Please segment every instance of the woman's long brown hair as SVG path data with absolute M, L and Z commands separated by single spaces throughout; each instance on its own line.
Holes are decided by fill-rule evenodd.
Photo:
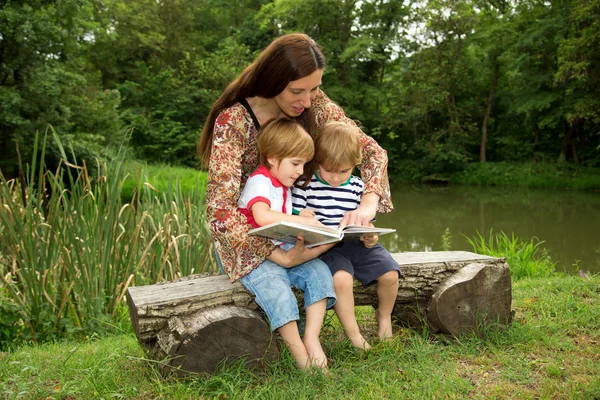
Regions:
M 260 53 L 258 57 L 233 81 L 226 88 L 221 95 L 213 105 L 208 115 L 197 144 L 197 151 L 203 166 L 208 166 L 210 158 L 214 125 L 217 117 L 222 110 L 231 106 L 236 102 L 249 97 L 259 96 L 266 98 L 273 98 L 284 90 L 290 82 L 306 77 L 318 69 L 325 69 L 325 59 L 321 49 L 315 41 L 305 34 L 295 33 L 282 36 L 276 39 Z M 297 119 L 313 137 L 316 129 L 312 108 L 308 107 Z

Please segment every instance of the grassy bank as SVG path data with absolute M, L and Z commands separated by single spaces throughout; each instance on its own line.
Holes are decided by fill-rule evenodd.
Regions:
M 494 162 L 480 163 L 476 162 L 466 165 L 464 170 L 448 174 L 440 173 L 428 176 L 434 183 L 442 181 L 457 185 L 476 186 L 493 186 L 550 189 L 565 189 L 595 191 L 600 191 L 600 169 L 588 168 L 571 164 L 545 163 L 518 163 Z M 195 169 L 162 165 L 155 165 L 131 161 L 126 166 L 128 176 L 123 185 L 123 198 L 127 201 L 131 199 L 135 190 L 147 181 L 160 191 L 169 189 L 169 183 L 177 180 L 184 192 L 196 189 L 199 175 L 202 183 L 206 181 L 206 174 Z M 407 162 L 402 166 L 393 169 L 399 172 L 391 178 L 395 182 L 423 183 L 427 176 L 420 172 L 419 166 L 413 162 Z
M 499 186 L 537 188 L 587 190 L 600 190 L 600 170 L 596 169 L 580 167 L 572 164 L 546 163 L 470 163 L 465 170 L 449 175 L 450 184 L 455 184 L 479 186 Z
M 488 162 L 484 163 L 477 162 L 441 167 L 437 165 L 433 169 L 423 161 L 406 160 L 408 161 L 400 161 L 389 167 L 392 181 L 417 184 L 426 183 L 477 186 L 491 186 L 581 190 L 596 191 L 600 190 L 600 168 L 594 168 L 584 167 L 568 163 L 531 163 Z
M 551 278 L 530 278 L 514 282 L 513 295 L 514 322 L 504 331 L 489 330 L 484 338 L 470 337 L 452 338 L 404 328 L 397 329 L 392 343 L 380 343 L 368 354 L 355 352 L 344 339 L 335 318 L 331 317 L 322 334 L 327 353 L 334 359 L 328 375 L 298 372 L 287 353 L 264 371 L 249 371 L 238 365 L 223 369 L 214 375 L 181 380 L 160 377 L 153 362 L 147 359 L 131 332 L 100 339 L 91 337 L 86 343 L 66 342 L 29 347 L 0 355 L 0 391 L 9 399 L 23 398 L 32 399 L 58 398 L 63 399 L 120 398 L 135 399 L 163 398 L 174 399 L 215 398 L 299 398 L 345 399 L 350 398 L 549 398 L 592 399 L 600 397 L 600 335 L 597 329 L 600 324 L 600 276 L 574 276 L 556 275 Z M 373 312 L 368 308 L 361 308 L 359 324 L 372 333 L 375 324 Z
M 204 190 L 207 174 L 195 169 L 165 165 L 149 164 L 136 161 L 127 161 L 124 166 L 126 174 L 122 187 L 121 194 L 123 201 L 127 202 L 131 201 L 136 193 L 143 193 L 143 189 L 145 185 L 150 187 L 156 192 L 170 192 L 178 190 L 185 194 Z M 196 196 L 203 198 L 203 193 L 195 193 Z

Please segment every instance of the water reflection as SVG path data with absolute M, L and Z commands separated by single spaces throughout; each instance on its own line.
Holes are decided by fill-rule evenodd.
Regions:
M 472 250 L 465 237 L 472 237 L 480 231 L 487 238 L 490 228 L 497 232 L 513 233 L 524 241 L 536 237 L 545 242 L 541 245 L 548 250 L 553 261 L 557 262 L 557 269 L 572 272 L 580 270 L 600 272 L 600 193 L 569 191 L 555 191 L 500 188 L 403 186 L 392 189 L 395 213 L 378 215 L 378 226 L 396 228 L 398 232 L 380 237 L 380 242 L 392 252 L 441 250 L 444 231 L 448 228 L 452 234 L 452 250 Z

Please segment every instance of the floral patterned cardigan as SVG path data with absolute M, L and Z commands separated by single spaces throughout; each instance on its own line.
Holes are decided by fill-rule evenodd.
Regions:
M 260 237 L 246 235 L 250 228 L 245 217 L 238 211 L 237 202 L 244 184 L 249 176 L 258 167 L 258 153 L 255 139 L 257 131 L 250 114 L 239 102 L 222 111 L 217 117 L 214 128 L 206 196 L 207 218 L 216 249 L 225 271 L 233 282 L 249 273 L 261 263 L 276 247 L 270 240 Z M 360 168 L 361 176 L 365 184 L 364 194 L 374 192 L 380 196 L 377 212 L 386 213 L 393 211 L 387 171 L 387 153 L 375 141 L 361 131 L 362 161 Z M 352 120 L 346 117 L 342 109 L 330 100 L 320 89 L 312 103 L 312 106 L 318 128 L 330 119 L 355 124 Z

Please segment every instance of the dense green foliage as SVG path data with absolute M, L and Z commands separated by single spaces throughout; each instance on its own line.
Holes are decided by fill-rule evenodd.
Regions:
M 322 88 L 389 151 L 390 171 L 417 179 L 430 174 L 462 171 L 470 161 L 504 161 L 565 162 L 600 167 L 600 0 L 523 1 L 431 0 L 425 2 L 333 0 L 252 0 L 230 1 L 202 0 L 81 0 L 19 1 L 0 1 L 0 167 L 6 178 L 17 174 L 17 142 L 23 160 L 30 160 L 35 132 L 52 124 L 64 142 L 71 144 L 77 157 L 95 166 L 94 158 L 110 157 L 129 131 L 132 155 L 141 160 L 196 167 L 195 142 L 210 106 L 229 81 L 274 37 L 290 31 L 303 31 L 314 37 L 323 47 L 328 63 Z M 57 165 L 61 154 L 56 146 L 48 146 L 47 164 Z

